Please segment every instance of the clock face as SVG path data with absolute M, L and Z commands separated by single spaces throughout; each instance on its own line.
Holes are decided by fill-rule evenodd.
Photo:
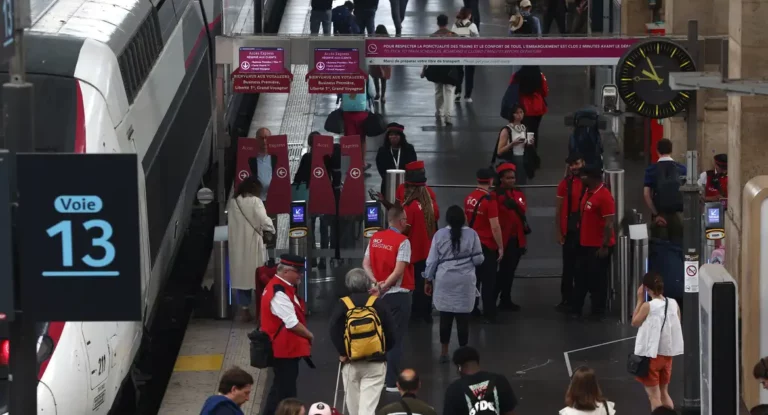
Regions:
M 631 111 L 650 118 L 667 118 L 675 115 L 685 109 L 692 95 L 690 91 L 674 91 L 669 88 L 669 72 L 696 72 L 695 62 L 683 47 L 669 40 L 659 40 L 645 41 L 636 45 L 627 52 L 617 66 L 617 82 L 619 95 Z

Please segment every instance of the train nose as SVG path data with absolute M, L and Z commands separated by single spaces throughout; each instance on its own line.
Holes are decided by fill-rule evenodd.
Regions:
M 45 383 L 41 381 L 38 386 L 37 393 L 38 408 L 37 415 L 56 415 L 57 413 L 56 406 L 53 394 L 50 389 Z

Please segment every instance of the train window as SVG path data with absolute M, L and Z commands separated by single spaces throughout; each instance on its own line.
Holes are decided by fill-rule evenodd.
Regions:
M 123 50 L 118 59 L 120 66 L 121 73 L 123 73 L 125 87 L 129 102 L 132 103 L 149 74 L 153 66 L 160 54 L 163 46 L 160 35 L 157 11 L 154 9 L 144 22 L 143 21 L 138 30 L 131 39 L 130 43 Z

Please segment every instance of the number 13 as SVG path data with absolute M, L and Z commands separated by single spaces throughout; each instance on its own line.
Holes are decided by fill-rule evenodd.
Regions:
M 90 220 L 83 223 L 83 227 L 87 230 L 94 228 L 100 228 L 103 236 L 92 239 L 92 246 L 104 249 L 105 253 L 103 258 L 99 259 L 94 259 L 90 254 L 82 257 L 82 261 L 90 267 L 97 268 L 105 267 L 111 264 L 115 258 L 115 249 L 113 244 L 109 241 L 113 233 L 111 224 L 103 220 Z M 72 228 L 72 221 L 65 220 L 47 229 L 47 233 L 51 238 L 58 234 L 62 234 L 62 265 L 65 267 L 73 267 Z

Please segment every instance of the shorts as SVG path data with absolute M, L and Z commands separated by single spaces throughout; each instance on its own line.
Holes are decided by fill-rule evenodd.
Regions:
M 650 358 L 649 371 L 647 377 L 636 377 L 636 380 L 645 385 L 643 386 L 650 387 L 670 384 L 672 364 L 672 356 L 667 356 L 657 355 L 657 358 Z

